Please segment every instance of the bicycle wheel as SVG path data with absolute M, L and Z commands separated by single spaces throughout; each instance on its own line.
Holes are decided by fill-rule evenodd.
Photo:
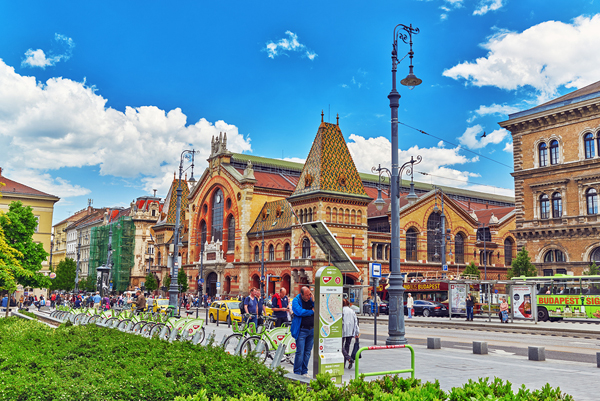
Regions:
M 94 315 L 90 317 L 88 321 L 88 324 L 92 324 L 96 323 L 97 320 L 98 322 L 99 316 L 100 315 Z
M 258 336 L 252 336 L 247 338 L 244 342 L 241 347 L 241 355 L 245 357 L 253 353 L 257 353 L 255 355 L 261 363 L 265 362 L 268 355 L 269 351 L 268 345 L 265 340 Z M 260 351 L 257 352 L 257 348 L 261 348 Z M 262 347 L 258 346 L 262 343 Z
M 127 324 L 132 320 L 127 319 L 123 319 L 125 320 L 120 321 L 118 325 L 117 324 L 117 329 L 120 330 L 124 330 L 127 326 Z
M 240 343 L 244 341 L 244 337 L 240 334 L 236 333 L 231 335 L 224 341 L 223 348 L 225 352 L 231 355 L 234 355 Z
M 154 338 L 156 336 L 157 338 L 164 325 L 165 324 L 159 323 L 157 324 L 155 324 L 150 331 L 150 337 Z
M 152 329 L 156 324 L 153 322 L 148 322 L 143 326 L 141 330 L 141 334 L 144 336 L 146 336 L 150 334 Z
M 118 319 L 113 317 L 114 318 L 109 318 L 106 322 L 107 327 L 110 328 L 114 328 L 114 326 L 118 325 Z
M 137 323 L 136 323 L 133 328 L 132 331 L 134 333 L 140 333 L 143 327 L 147 322 L 145 321 L 141 321 Z

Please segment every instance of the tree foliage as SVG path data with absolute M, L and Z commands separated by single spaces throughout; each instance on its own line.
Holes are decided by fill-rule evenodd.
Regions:
M 526 249 L 522 248 L 513 260 L 511 265 L 512 267 L 507 273 L 509 278 L 523 276 L 537 276 L 537 270 L 535 266 L 531 263 L 530 258 Z
M 600 270 L 594 261 L 588 268 L 589 269 L 585 271 L 584 270 L 583 275 L 600 275 Z
M 180 292 L 186 293 L 189 288 L 187 276 L 184 271 L 180 271 L 177 279 L 179 287 Z
M 158 287 L 158 284 L 153 274 L 149 273 L 146 277 L 145 282 L 145 286 L 146 290 L 151 292 L 155 291 Z
M 5 238 L 4 232 L 0 224 L 0 291 L 7 291 L 12 292 L 16 290 L 17 286 L 16 276 L 27 276 L 32 274 L 21 267 L 18 257 L 21 256 L 18 251 L 8 245 Z
M 479 279 L 481 277 L 481 273 L 480 271 L 473 261 L 471 261 L 469 265 L 467 265 L 463 273 L 463 274 L 471 276 L 475 276 Z
M 97 285 L 96 276 L 93 274 L 88 274 L 88 275 L 85 282 L 85 290 L 89 292 L 95 292 L 97 289 Z
M 56 275 L 55 279 L 53 279 L 50 288 L 52 290 L 61 290 L 70 291 L 74 289 L 74 286 L 76 274 L 76 263 L 72 258 L 67 258 L 64 260 L 60 261 L 55 271 Z
M 169 287 L 171 282 L 171 277 L 169 273 L 166 278 L 162 281 L 164 282 L 163 286 L 167 288 L 167 291 Z
M 47 288 L 50 286 L 50 279 L 41 273 L 42 263 L 48 257 L 48 253 L 43 249 L 43 244 L 34 242 L 33 237 L 38 223 L 30 206 L 25 207 L 20 201 L 15 201 L 10 204 L 8 213 L 0 215 L 0 225 L 4 231 L 7 245 L 19 252 L 14 256 L 26 273 L 21 270 L 15 272 L 15 276 L 17 283 L 26 287 Z

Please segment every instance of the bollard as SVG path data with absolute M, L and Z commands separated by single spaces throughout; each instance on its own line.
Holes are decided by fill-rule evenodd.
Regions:
M 215 337 L 215 333 L 213 330 L 213 332 L 209 334 L 205 341 L 205 344 L 203 345 L 208 345 L 212 340 L 213 342 Z
M 196 307 L 196 318 L 198 318 L 199 309 L 200 308 Z
M 206 315 L 205 322 L 209 323 L 207 322 L 209 322 L 208 309 L 207 307 L 205 310 Z
M 243 338 L 242 336 L 239 341 L 237 345 L 235 350 L 234 355 L 240 355 L 241 353 L 242 344 L 244 343 Z
M 185 342 L 189 340 L 190 339 L 189 334 L 189 330 L 184 328 L 183 330 L 182 328 L 182 335 L 181 335 L 179 340 L 182 342 Z
M 169 342 L 174 342 L 172 341 L 176 340 L 178 332 L 177 328 L 174 325 L 170 335 L 168 339 Z
M 201 330 L 197 330 L 192 339 L 192 344 L 197 346 L 200 341 L 201 335 L 202 335 L 202 331 Z
M 219 309 L 217 309 L 216 314 L 216 322 L 218 328 L 219 325 Z
M 232 327 L 231 326 L 231 312 L 229 309 L 227 323 L 228 324 L 228 328 Z
M 600 368 L 600 352 L 597 352 L 597 367 Z
M 529 346 L 528 348 L 528 352 L 529 360 L 538 361 L 545 361 L 545 347 Z
M 223 337 L 222 341 L 221 341 L 220 345 L 222 348 L 225 342 L 228 337 L 228 336 L 226 333 Z
M 475 341 L 473 341 L 473 353 L 483 355 L 488 354 L 488 347 L 487 342 Z
M 441 349 L 441 340 L 440 338 L 428 337 L 427 340 L 427 348 L 430 349 Z
M 281 344 L 277 349 L 273 358 L 273 361 L 270 367 L 271 369 L 275 369 L 280 366 L 286 348 L 286 344 Z

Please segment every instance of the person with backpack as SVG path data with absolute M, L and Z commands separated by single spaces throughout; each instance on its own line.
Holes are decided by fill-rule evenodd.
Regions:
M 289 300 L 287 296 L 287 290 L 282 286 L 279 293 L 275 293 L 272 298 L 272 306 L 273 314 L 277 319 L 274 327 L 281 327 L 285 323 L 289 323 L 288 313 L 289 315 Z
M 256 296 L 256 288 L 251 288 L 249 296 L 245 298 L 244 303 L 244 313 L 252 315 L 249 319 L 249 323 L 254 323 L 256 328 L 258 328 L 258 317 L 260 309 L 262 305 L 259 300 Z

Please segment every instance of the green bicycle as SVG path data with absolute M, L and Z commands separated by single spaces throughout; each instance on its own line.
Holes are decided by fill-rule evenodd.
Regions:
M 268 357 L 272 359 L 276 350 L 283 344 L 287 346 L 284 353 L 286 361 L 291 363 L 291 357 L 296 351 L 295 339 L 291 335 L 290 328 L 286 326 L 269 329 L 266 329 L 256 335 L 245 338 L 241 346 L 241 355 L 245 357 L 254 352 L 259 360 L 264 363 Z M 272 317 L 267 317 L 271 327 L 278 318 Z

